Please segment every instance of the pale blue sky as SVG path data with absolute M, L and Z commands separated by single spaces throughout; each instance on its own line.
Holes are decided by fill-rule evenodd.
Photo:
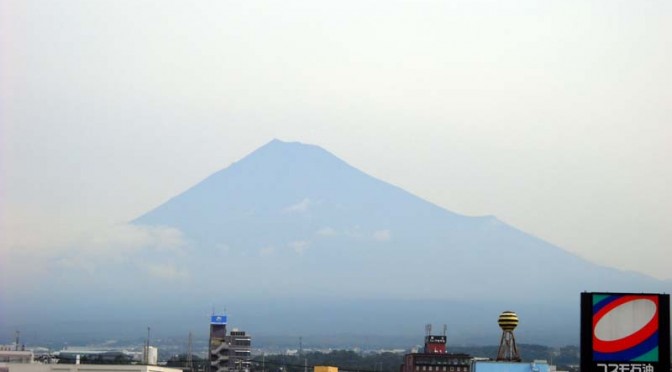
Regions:
M 672 1 L 283 1 L 18 1 L 0 0 L 0 252 L 6 264 L 70 246 L 82 232 L 129 221 L 274 138 L 320 145 L 360 169 L 455 212 L 470 215 L 489 214 L 595 262 L 670 279 L 672 192 Z

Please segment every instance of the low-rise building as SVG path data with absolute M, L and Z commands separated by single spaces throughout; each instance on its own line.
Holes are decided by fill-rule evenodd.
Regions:
M 521 362 L 491 361 L 479 360 L 472 363 L 472 372 L 551 372 L 555 371 L 555 367 L 548 364 L 548 362 L 544 360 L 536 360 L 532 362 Z
M 33 363 L 34 359 L 34 355 L 32 351 L 28 351 L 22 350 L 24 351 L 12 350 L 5 349 L 0 351 L 0 363 Z
M 472 356 L 461 353 L 446 353 L 446 336 L 428 335 L 425 338 L 425 345 L 421 352 L 406 354 L 404 357 L 404 361 L 400 369 L 401 372 L 470 372 Z
M 9 372 L 182 372 L 181 369 L 172 368 L 149 365 L 103 365 L 81 364 L 51 364 L 29 363 L 0 363 L 0 369 Z
M 314 371 L 312 372 L 337 372 L 339 371 L 338 367 L 328 366 L 314 366 Z

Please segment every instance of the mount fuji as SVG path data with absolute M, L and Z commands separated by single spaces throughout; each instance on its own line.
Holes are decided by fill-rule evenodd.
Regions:
M 578 299 L 580 291 L 670 291 L 672 284 L 637 273 L 623 271 L 591 263 L 560 248 L 508 225 L 492 216 L 474 217 L 457 214 L 364 173 L 317 146 L 273 140 L 236 163 L 218 172 L 133 221 L 137 226 L 161 226 L 179 229 L 190 241 L 190 251 L 179 263 L 191 272 L 194 283 L 209 283 L 208 290 L 230 298 L 274 299 L 281 302 L 283 298 L 319 298 L 346 313 L 341 304 L 352 302 L 368 303 L 370 316 L 390 326 L 401 318 L 424 322 L 426 318 L 460 319 L 460 324 L 484 324 L 482 319 L 475 321 L 470 315 L 492 308 L 491 320 L 497 315 L 496 309 L 512 308 L 528 309 L 530 333 L 578 334 Z M 339 316 L 326 310 L 316 317 L 337 322 Z M 467 305 L 460 316 L 455 304 L 472 304 L 473 310 Z M 347 323 L 359 317 L 352 315 L 341 320 Z M 308 323 L 315 314 L 311 313 L 302 319 Z M 288 305 L 284 311 L 291 313 L 293 307 Z M 384 304 L 377 308 L 373 300 Z
M 39 296 L 53 299 L 49 314 L 33 315 L 44 320 L 69 317 L 77 324 L 89 314 L 91 330 L 107 321 L 109 332 L 120 331 L 122 327 L 142 328 L 151 321 L 153 328 L 183 332 L 206 329 L 210 307 L 226 308 L 230 321 L 259 336 L 316 335 L 336 335 L 362 343 L 363 335 L 380 335 L 396 341 L 408 336 L 420 340 L 425 323 L 447 324 L 449 343 L 497 343 L 499 331 L 496 321 L 501 310 L 516 310 L 521 320 L 517 332 L 519 342 L 561 344 L 578 342 L 579 318 L 579 296 L 582 291 L 670 292 L 672 284 L 639 273 L 623 271 L 592 263 L 490 216 L 466 216 L 446 210 L 400 188 L 365 174 L 318 146 L 274 140 L 130 222 L 131 232 L 160 233 L 158 238 L 133 239 L 147 242 L 147 247 L 126 248 L 94 270 L 59 269 L 57 264 L 51 269 L 61 285 Z M 81 262 L 60 258 L 58 262 Z

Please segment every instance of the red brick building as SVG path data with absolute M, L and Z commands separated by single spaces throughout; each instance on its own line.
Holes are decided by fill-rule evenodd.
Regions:
M 425 337 L 425 344 L 422 352 L 416 353 L 406 354 L 404 358 L 404 363 L 401 365 L 400 372 L 470 372 L 471 356 L 467 354 L 457 353 L 446 353 L 446 336 L 429 335 Z

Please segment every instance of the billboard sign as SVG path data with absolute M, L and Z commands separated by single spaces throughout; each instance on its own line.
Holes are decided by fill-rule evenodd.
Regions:
M 213 325 L 226 325 L 227 323 L 227 316 L 225 315 L 212 315 L 211 318 L 210 324 Z
M 436 343 L 445 344 L 446 342 L 446 336 L 430 335 L 426 337 L 426 342 L 429 343 Z
M 662 294 L 610 293 L 581 293 L 581 372 L 668 372 L 670 368 L 670 308 L 669 295 Z

